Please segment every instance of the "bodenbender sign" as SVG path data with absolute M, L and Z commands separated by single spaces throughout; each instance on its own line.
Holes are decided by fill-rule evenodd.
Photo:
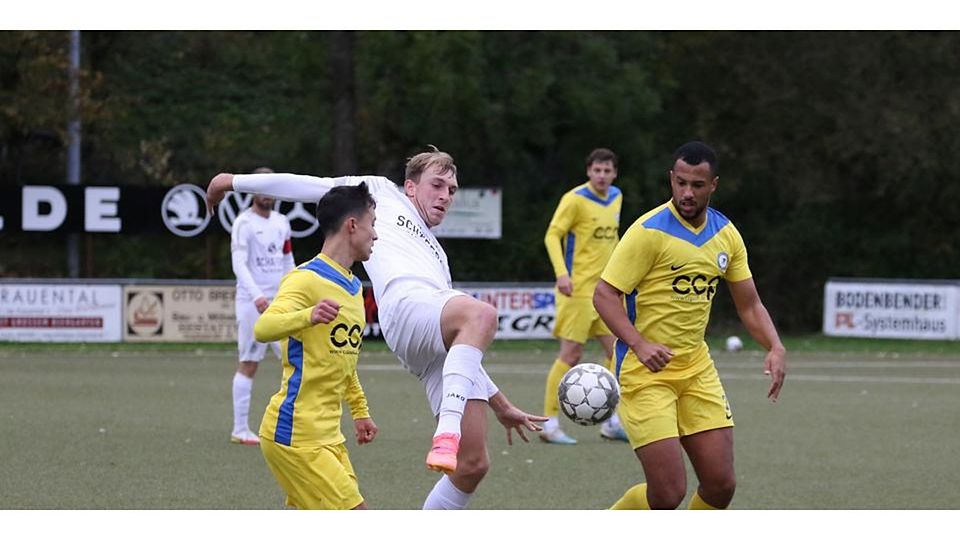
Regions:
M 960 284 L 945 283 L 861 281 L 831 280 L 825 285 L 823 330 L 826 335 L 880 338 L 893 338 L 947 340 L 960 339 L 958 320 L 960 316 Z
M 119 342 L 122 336 L 121 325 L 122 314 L 121 289 L 120 285 L 97 285 L 75 284 L 63 285 L 41 284 L 0 284 L 0 341 L 113 342 Z

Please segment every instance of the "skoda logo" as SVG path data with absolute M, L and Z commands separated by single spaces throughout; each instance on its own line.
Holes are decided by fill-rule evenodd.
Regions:
M 206 192 L 196 185 L 188 184 L 179 184 L 166 193 L 161 205 L 161 211 L 163 223 L 175 235 L 183 237 L 192 237 L 202 233 L 211 219 L 206 209 Z
M 272 210 L 282 213 L 288 218 L 291 228 L 291 236 L 295 238 L 302 238 L 311 235 L 318 229 L 319 225 L 313 213 L 307 210 L 302 202 L 286 202 L 276 201 Z M 234 192 L 229 192 L 218 207 L 218 218 L 225 231 L 230 232 L 234 221 L 241 212 L 252 204 L 253 195 Z

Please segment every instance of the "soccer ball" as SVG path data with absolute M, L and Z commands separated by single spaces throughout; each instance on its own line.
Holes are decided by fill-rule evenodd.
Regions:
M 726 350 L 730 352 L 734 352 L 742 350 L 744 345 L 742 341 L 739 337 L 735 336 L 729 336 L 726 340 Z
M 620 391 L 619 386 L 613 374 L 605 368 L 597 364 L 589 363 L 584 363 L 571 368 L 561 380 L 558 389 L 560 408 L 567 417 L 576 423 L 582 425 L 592 425 L 603 422 L 612 416 L 620 399 Z

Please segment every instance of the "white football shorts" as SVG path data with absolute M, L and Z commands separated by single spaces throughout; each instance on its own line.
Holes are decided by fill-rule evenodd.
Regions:
M 235 306 L 237 326 L 238 357 L 239 361 L 247 361 L 260 362 L 265 356 L 267 344 L 256 341 L 254 337 L 254 327 L 260 315 L 253 301 L 236 299 Z M 279 360 L 281 356 L 280 346 L 278 342 L 271 342 L 270 345 Z
M 403 297 L 393 302 L 388 317 L 384 317 L 384 310 L 380 311 L 380 326 L 388 346 L 399 358 L 402 365 L 422 382 L 434 416 L 438 415 L 442 396 L 442 379 L 444 362 L 448 351 L 444 345 L 440 324 L 442 309 L 450 299 L 467 293 L 451 289 L 438 290 L 424 289 L 415 289 L 404 293 Z M 486 376 L 484 371 L 483 378 L 476 379 L 478 383 L 474 385 L 468 399 L 488 400 L 488 389 L 484 381 Z

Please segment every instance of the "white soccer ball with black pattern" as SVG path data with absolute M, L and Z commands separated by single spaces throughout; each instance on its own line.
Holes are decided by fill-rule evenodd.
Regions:
M 582 363 L 570 369 L 561 380 L 558 389 L 560 408 L 566 416 L 576 423 L 582 425 L 592 425 L 600 423 L 611 417 L 615 410 L 620 398 L 620 389 L 615 377 L 609 370 L 597 364 L 591 363 Z

